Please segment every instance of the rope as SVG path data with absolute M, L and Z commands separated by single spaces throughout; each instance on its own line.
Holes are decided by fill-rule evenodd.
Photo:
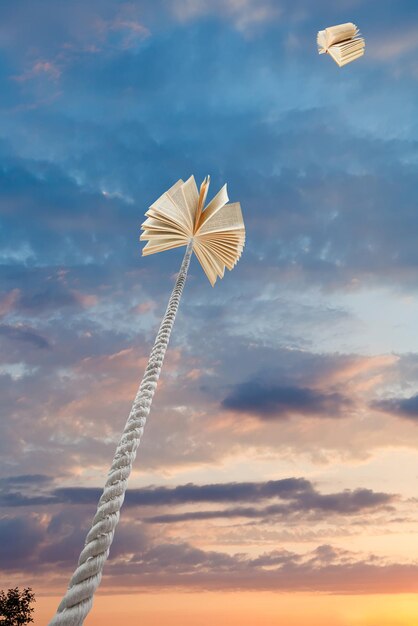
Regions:
M 78 566 L 72 576 L 67 590 L 49 626 L 81 626 L 92 606 L 94 594 L 100 583 L 104 565 L 107 559 L 124 499 L 128 480 L 149 412 L 178 308 L 184 286 L 193 249 L 193 239 L 188 246 L 163 319 L 150 355 L 147 367 L 140 385 L 113 460 L 102 495 L 99 501 L 96 514 L 93 519 L 91 528 L 86 537 L 84 548 L 79 557 Z

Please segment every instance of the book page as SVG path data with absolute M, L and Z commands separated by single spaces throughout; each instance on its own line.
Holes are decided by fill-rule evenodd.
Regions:
M 241 239 L 245 239 L 245 231 L 243 226 L 233 230 L 217 231 L 205 233 L 196 235 L 200 239 L 205 240 L 213 240 L 215 239 L 223 242 L 225 241 L 234 242 L 241 241 Z
M 190 214 L 183 192 L 183 185 L 174 191 L 175 192 L 170 196 L 178 208 L 190 230 L 190 237 L 193 233 L 193 226 L 194 222 L 191 218 Z
M 360 38 L 355 38 L 357 39 L 350 40 L 335 44 L 331 47 L 339 50 L 343 53 L 357 49 L 361 49 L 365 47 L 365 45 L 364 40 Z
M 203 225 L 205 223 L 215 215 L 222 207 L 226 205 L 229 199 L 227 192 L 227 185 L 225 184 L 215 196 L 203 212 L 200 219 L 199 225 Z
M 144 247 L 142 251 L 142 255 L 145 256 L 149 255 L 174 248 L 179 247 L 186 245 L 184 241 L 174 239 L 171 241 L 167 241 L 163 243 L 154 244 L 149 241 Z
M 333 46 L 329 49 L 329 53 L 339 66 L 341 67 L 357 59 L 364 55 L 364 47 L 351 49 L 345 49 L 341 50 L 337 45 Z
M 182 186 L 182 192 L 184 196 L 185 202 L 187 206 L 193 228 L 194 228 L 195 218 L 196 213 L 198 205 L 199 198 L 199 194 L 195 180 L 194 176 L 191 176 Z
M 150 234 L 146 231 L 140 235 L 140 240 L 150 240 L 151 244 L 156 243 L 167 240 L 168 241 L 177 240 L 181 240 L 185 242 L 188 241 L 186 237 L 181 237 L 176 233 L 172 232 L 162 233 L 157 233 L 159 234 L 153 233 Z
M 181 186 L 184 182 L 182 179 L 179 179 L 170 189 L 162 194 L 150 207 L 151 208 L 158 203 L 163 200 L 164 196 L 168 193 L 174 193 L 175 190 Z
M 317 42 L 318 50 L 319 54 L 323 54 L 326 53 L 326 34 L 325 30 L 322 30 L 318 32 L 317 37 Z
M 197 241 L 194 246 L 194 251 L 202 267 L 212 286 L 212 287 L 216 284 L 217 274 L 208 257 L 202 246 L 201 247 Z
M 228 240 L 220 239 L 217 233 L 216 239 L 209 237 L 209 235 L 199 237 L 199 241 L 209 246 L 214 246 L 227 256 L 235 257 L 240 255 L 243 249 L 245 241 L 245 236 L 243 236 L 234 240 Z
M 240 205 L 240 203 L 232 203 L 226 205 L 207 222 L 202 225 L 197 232 L 197 234 L 202 234 L 210 232 L 216 232 L 220 231 L 241 229 L 244 227 Z
M 151 205 L 150 209 L 154 209 L 159 211 L 162 215 L 166 215 L 170 218 L 177 223 L 186 227 L 187 228 L 188 224 L 187 219 L 180 207 L 175 203 L 172 197 L 167 192 L 157 201 Z
M 200 221 L 200 217 L 203 210 L 207 195 L 210 183 L 210 176 L 207 176 L 201 184 L 199 196 L 198 205 L 195 217 L 194 229 L 196 230 Z
M 357 34 L 358 30 L 356 26 L 352 23 L 345 23 L 340 25 L 329 27 L 325 29 L 326 37 L 326 46 L 327 48 L 334 44 L 353 37 Z
M 225 264 L 219 256 L 214 251 L 207 247 L 205 247 L 204 250 L 207 255 L 210 259 L 210 260 L 216 271 L 217 275 L 221 278 L 223 278 L 225 269 Z
M 179 223 L 179 220 L 174 217 L 169 216 L 165 213 L 162 212 L 157 209 L 149 209 L 146 214 L 147 217 L 155 219 L 159 221 L 167 224 L 169 228 L 174 228 L 180 233 L 185 234 L 189 232 L 189 228 L 182 223 Z
M 228 253 L 221 247 L 213 242 L 207 242 L 207 248 L 219 256 L 222 261 L 228 268 L 228 269 L 232 269 L 235 263 L 237 258 L 237 254 Z
M 341 67 L 340 56 L 338 50 L 336 46 L 331 46 L 328 50 L 328 52 L 332 59 Z
M 364 38 L 359 36 L 340 42 L 338 42 L 332 45 L 338 45 L 342 48 L 351 46 L 360 45 L 364 45 Z
M 143 223 L 141 227 L 141 229 L 146 230 L 151 230 L 162 231 L 166 230 L 172 226 L 165 221 L 164 221 L 150 217 L 148 217 Z M 180 230 L 177 228 L 176 226 L 177 230 Z
M 363 50 L 346 57 L 342 57 L 344 58 L 340 61 L 340 65 L 341 67 L 346 65 L 346 64 L 350 63 L 363 56 L 364 55 L 364 51 Z

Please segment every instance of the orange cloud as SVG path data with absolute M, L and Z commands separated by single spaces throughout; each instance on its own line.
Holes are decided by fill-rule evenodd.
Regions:
M 151 300 L 147 300 L 133 307 L 132 312 L 135 313 L 144 314 L 154 310 L 156 306 L 155 302 Z
M 77 302 L 84 308 L 90 308 L 94 306 L 98 303 L 98 298 L 96 295 L 88 294 L 84 294 L 80 292 L 73 290 L 72 293 L 74 296 Z
M 395 355 L 380 355 L 369 357 L 354 357 L 354 358 L 336 365 L 335 369 L 331 372 L 327 372 L 325 380 L 321 380 L 321 385 L 325 383 L 329 386 L 338 385 L 336 386 L 344 385 L 345 388 L 349 387 L 351 391 L 358 393 L 368 391 L 383 383 L 385 378 L 391 373 L 390 369 L 399 361 L 399 357 Z

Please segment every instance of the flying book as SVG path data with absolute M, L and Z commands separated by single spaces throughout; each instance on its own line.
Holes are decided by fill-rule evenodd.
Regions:
M 340 25 L 332 26 L 318 32 L 317 39 L 318 50 L 319 54 L 328 53 L 340 67 L 341 67 L 355 60 L 364 55 L 365 49 L 365 41 L 360 35 L 359 30 L 355 24 L 351 23 L 346 23 Z
M 245 242 L 245 229 L 239 201 L 230 204 L 225 184 L 209 203 L 205 206 L 211 177 L 206 177 L 198 190 L 194 177 L 192 176 L 185 182 L 180 179 L 172 187 L 153 203 L 145 214 L 147 218 L 141 227 L 143 231 L 139 239 L 147 242 L 141 254 L 147 255 L 186 245 L 193 240 L 193 250 L 213 287 L 218 277 L 224 277 L 225 266 L 231 271 L 240 258 Z

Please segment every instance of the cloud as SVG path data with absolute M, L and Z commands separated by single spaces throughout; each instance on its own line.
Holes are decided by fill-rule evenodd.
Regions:
M 38 486 L 41 484 L 46 484 L 52 481 L 52 477 L 42 474 L 28 474 L 26 475 L 20 475 L 12 476 L 0 477 L 0 484 L 1 488 L 13 486 L 28 486 L 33 485 Z
M 13 508 L 23 506 L 35 507 L 39 505 L 52 504 L 55 502 L 55 497 L 50 493 L 53 483 L 53 479 L 49 476 L 42 474 L 29 474 L 25 475 L 9 476 L 0 478 L 0 502 L 2 507 L 7 508 Z
M 13 341 L 20 341 L 29 343 L 40 349 L 45 349 L 51 347 L 47 339 L 38 333 L 32 328 L 21 324 L 17 325 L 5 324 L 0 324 L 0 336 Z
M 176 583 L 181 587 L 190 589 L 235 590 L 263 590 L 324 591 L 332 593 L 386 593 L 393 589 L 397 591 L 403 590 L 412 592 L 417 589 L 415 578 L 417 569 L 416 564 L 386 563 L 372 555 L 363 558 L 350 552 L 329 546 L 320 546 L 311 552 L 301 554 L 284 550 L 276 550 L 258 557 L 252 558 L 245 554 L 229 555 L 221 552 L 200 550 L 185 544 L 161 544 L 157 550 L 144 551 L 134 555 L 128 563 L 111 567 L 112 573 L 122 577 L 124 584 L 141 586 L 150 585 L 169 587 Z
M 156 548 L 137 553 L 126 563 L 109 566 L 112 574 L 120 576 L 124 584 L 140 587 L 151 585 L 169 587 L 175 584 L 181 588 L 223 590 L 264 590 L 323 591 L 331 593 L 352 593 L 357 594 L 397 592 L 414 592 L 417 588 L 416 580 L 417 564 L 388 563 L 372 555 L 362 557 L 352 552 L 327 545 L 318 546 L 315 550 L 303 554 L 282 550 L 272 551 L 254 558 L 242 553 L 231 555 L 220 552 L 197 549 L 186 543 L 160 545 Z
M 396 499 L 393 494 L 381 493 L 363 488 L 322 495 L 309 480 L 301 478 L 287 478 L 279 480 L 255 483 L 227 483 L 200 485 L 188 484 L 171 487 L 150 487 L 139 489 L 128 489 L 125 500 L 125 507 L 172 507 L 185 505 L 220 504 L 228 507 L 221 509 L 185 511 L 147 516 L 144 521 L 153 524 L 165 524 L 190 521 L 240 518 L 263 519 L 272 524 L 278 517 L 288 519 L 294 516 L 306 516 L 314 513 L 317 517 L 332 515 L 356 515 L 368 512 L 372 513 L 391 506 Z M 30 491 L 21 489 L 19 480 L 8 479 L 0 491 L 0 502 L 3 507 L 35 506 L 67 504 L 77 506 L 97 504 L 103 489 L 88 487 L 63 487 L 43 489 L 47 480 L 43 476 L 38 490 L 34 489 L 37 477 L 30 477 Z M 277 499 L 281 502 L 260 508 L 254 507 L 253 504 Z M 229 506 L 234 503 L 251 503 L 251 506 Z
M 45 530 L 41 519 L 35 514 L 30 514 L 26 516 L 12 517 L 4 516 L 0 517 L 0 535 L 1 539 L 0 546 L 0 566 L 3 571 L 12 570 L 18 570 L 23 567 L 30 569 L 32 561 L 36 556 L 38 547 L 45 534 Z
M 0 316 L 4 316 L 11 312 L 14 308 L 20 293 L 18 289 L 14 289 L 4 294 L 0 298 Z
M 226 483 L 202 485 L 187 484 L 174 487 L 151 487 L 129 490 L 126 496 L 126 506 L 160 506 L 179 505 L 189 503 L 224 503 L 248 501 L 260 501 L 275 497 L 281 497 L 288 498 L 302 491 L 306 492 L 312 488 L 310 482 L 301 478 L 288 478 L 264 483 Z M 67 502 L 80 504 L 97 500 L 102 491 L 89 488 L 70 488 L 55 489 L 55 495 Z
M 418 30 L 414 27 L 407 26 L 402 28 L 402 30 L 397 32 L 393 28 L 385 33 L 368 41 L 368 54 L 373 58 L 385 63 L 392 61 L 398 63 L 400 58 L 408 54 L 412 54 L 418 48 Z
M 376 493 L 366 489 L 359 489 L 351 492 L 348 490 L 342 493 L 325 495 L 316 493 L 296 498 L 291 504 L 272 505 L 263 508 L 247 507 L 236 507 L 219 510 L 195 511 L 173 514 L 163 514 L 145 518 L 144 522 L 156 524 L 167 524 L 179 522 L 240 518 L 251 519 L 262 519 L 269 523 L 273 523 L 279 518 L 288 520 L 295 514 L 299 516 L 309 513 L 315 513 L 317 518 L 323 517 L 323 514 L 352 515 L 357 515 L 368 511 L 373 512 L 388 506 L 393 499 L 390 494 Z
M 338 393 L 324 393 L 308 388 L 292 386 L 284 386 L 277 384 L 252 380 L 238 384 L 222 402 L 222 407 L 229 410 L 253 414 L 262 419 L 284 419 L 293 414 L 329 418 L 340 417 L 351 405 L 351 401 Z
M 280 496 L 282 500 L 286 501 L 285 504 L 274 504 L 263 508 L 247 507 L 235 507 L 219 510 L 193 511 L 178 513 L 171 513 L 144 518 L 146 522 L 159 524 L 217 519 L 245 518 L 252 519 L 263 519 L 270 523 L 280 518 L 289 520 L 295 514 L 299 516 L 314 512 L 318 518 L 324 515 L 358 515 L 367 511 L 372 512 L 377 511 L 383 507 L 388 507 L 394 500 L 394 495 L 374 492 L 368 489 L 346 490 L 342 492 L 333 494 L 320 494 L 309 485 L 309 488 L 299 494 L 288 494 Z
M 274 21 L 275 22 L 282 12 L 281 6 L 269 0 L 227 0 L 223 1 L 217 0 L 212 1 L 208 0 L 175 0 L 171 5 L 171 10 L 176 19 L 182 22 L 186 22 L 198 19 L 208 15 L 223 16 L 232 23 L 237 30 L 245 33 L 251 31 L 261 25 L 264 26 Z
M 112 48 L 117 49 L 128 50 L 137 47 L 142 41 L 150 36 L 150 31 L 141 21 L 141 9 L 133 4 L 124 4 L 112 18 L 107 20 L 102 18 L 96 20 L 95 27 L 99 36 L 98 47 L 94 51 Z
M 39 314 L 46 311 L 58 311 L 65 307 L 82 308 L 88 308 L 97 304 L 97 296 L 79 292 L 76 290 L 68 288 L 59 277 L 50 276 L 46 285 L 40 291 L 37 285 L 33 283 L 26 286 L 24 293 L 18 289 L 14 289 L 4 294 L 0 299 L 0 315 L 21 314 L 26 315 L 35 314 Z
M 61 71 L 53 62 L 45 60 L 37 60 L 32 66 L 32 67 L 21 74 L 11 77 L 18 82 L 24 82 L 38 78 L 43 76 L 50 80 L 56 81 L 61 75 Z
M 408 419 L 414 421 L 418 420 L 418 394 L 408 398 L 390 398 L 377 401 L 372 404 L 372 407 L 381 411 Z
M 120 522 L 106 569 L 107 575 L 102 584 L 103 591 L 129 587 L 138 589 L 163 588 L 220 590 L 311 590 L 333 593 L 387 593 L 416 591 L 417 566 L 414 562 L 398 563 L 370 554 L 363 555 L 327 544 L 318 545 L 315 549 L 303 552 L 275 549 L 252 556 L 244 552 L 232 553 L 200 548 L 186 541 L 167 541 L 152 535 L 135 519 Z M 33 514 L 23 517 L 1 517 L 0 522 L 0 535 L 2 539 L 0 550 L 2 571 L 10 576 L 14 572 L 24 573 L 26 581 L 36 577 L 36 589 L 42 589 L 49 585 L 51 568 L 54 573 L 54 584 L 65 580 L 74 566 L 81 547 L 83 535 L 88 527 L 90 516 L 78 508 L 56 514 L 48 520 Z

